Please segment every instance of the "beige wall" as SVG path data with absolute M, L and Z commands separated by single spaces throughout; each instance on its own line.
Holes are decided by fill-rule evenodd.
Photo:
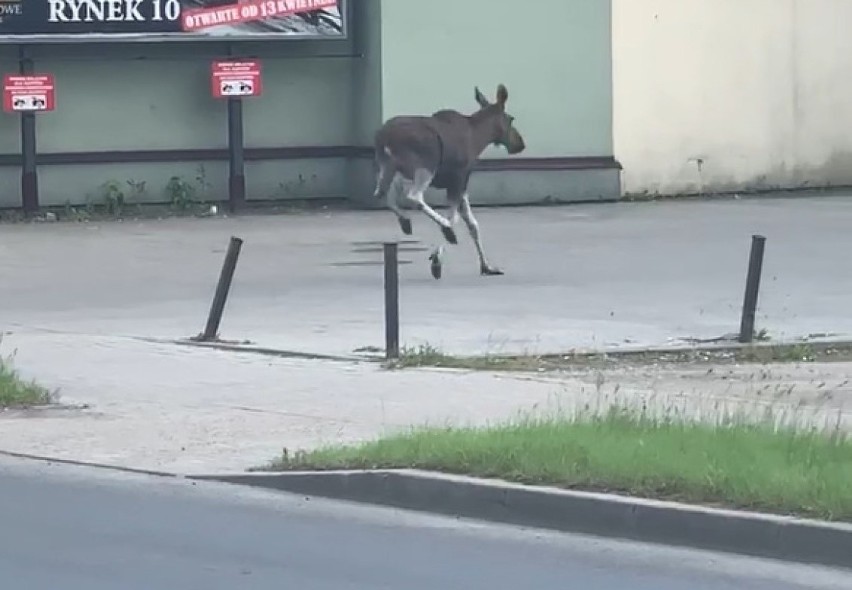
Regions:
M 625 193 L 677 193 L 813 185 L 852 184 L 852 36 L 847 32 L 852 19 L 852 0 L 613 0 L 614 152 L 623 165 L 622 186 Z

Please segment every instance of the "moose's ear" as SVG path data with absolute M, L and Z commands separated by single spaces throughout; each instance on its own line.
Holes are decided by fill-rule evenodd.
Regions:
M 498 104 L 504 106 L 508 98 L 508 92 L 506 87 L 504 84 L 500 83 L 497 88 L 497 91 L 496 95 Z
M 487 107 L 490 104 L 487 98 L 481 92 L 478 87 L 475 87 L 475 98 L 478 104 L 483 108 Z

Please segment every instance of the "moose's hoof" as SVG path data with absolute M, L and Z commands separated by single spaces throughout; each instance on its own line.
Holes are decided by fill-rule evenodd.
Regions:
M 494 267 L 487 266 L 483 266 L 481 269 L 481 275 L 490 276 L 495 276 L 504 275 L 504 273 L 501 269 Z
M 458 244 L 457 239 L 455 231 L 450 227 L 442 227 L 441 229 L 444 236 L 447 241 L 452 244 Z
M 442 249 L 443 248 L 439 247 L 429 255 L 430 264 L 430 270 L 432 275 L 436 280 L 441 278 L 442 274 L 442 266 L 441 255 Z
M 399 224 L 404 234 L 408 235 L 412 235 L 412 223 L 410 219 L 404 218 L 399 218 Z

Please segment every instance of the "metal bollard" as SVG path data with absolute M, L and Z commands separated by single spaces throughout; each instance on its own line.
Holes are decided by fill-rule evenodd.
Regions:
M 205 329 L 200 338 L 201 341 L 210 341 L 217 338 L 218 331 L 225 305 L 231 285 L 243 241 L 243 239 L 231 236 L 229 246 L 223 264 L 214 297 L 208 317 Z
M 386 359 L 398 359 L 400 354 L 399 335 L 399 299 L 398 270 L 398 244 L 394 242 L 386 242 L 383 247 L 384 257 L 384 288 L 385 310 L 385 349 Z
M 766 237 L 759 235 L 753 235 L 752 239 L 746 285 L 743 304 L 739 339 L 740 343 L 749 343 L 753 341 L 755 322 L 755 318 L 763 260 Z

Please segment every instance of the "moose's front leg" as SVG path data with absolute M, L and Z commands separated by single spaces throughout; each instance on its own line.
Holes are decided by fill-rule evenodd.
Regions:
M 488 262 L 484 250 L 480 234 L 479 225 L 473 214 L 469 201 L 468 195 L 465 193 L 462 197 L 460 207 L 461 216 L 464 221 L 475 244 L 480 264 L 480 273 L 483 275 L 495 276 L 504 274 L 504 272 L 496 267 L 491 266 Z
M 443 255 L 443 246 L 439 245 L 433 248 L 429 256 L 430 264 L 430 269 L 432 276 L 436 279 L 440 279 L 442 275 Z M 449 212 L 447 216 L 451 226 L 455 225 L 459 219 L 460 193 L 449 190 L 447 192 Z

